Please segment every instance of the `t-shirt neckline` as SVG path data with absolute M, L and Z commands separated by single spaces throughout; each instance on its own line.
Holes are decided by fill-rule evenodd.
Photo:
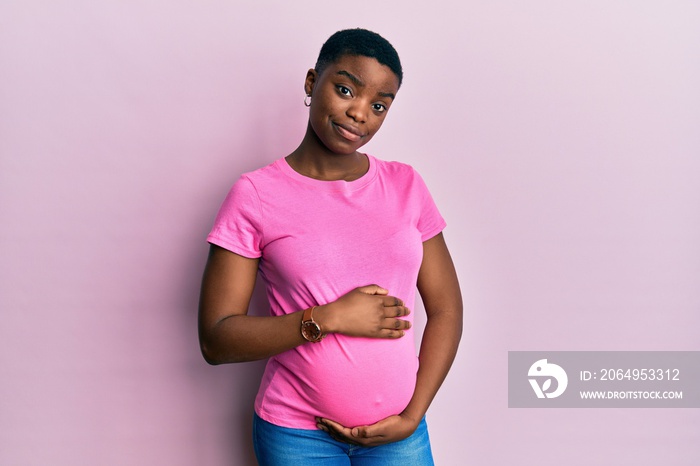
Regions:
M 368 171 L 360 177 L 352 181 L 338 180 L 320 180 L 303 175 L 294 170 L 289 164 L 284 157 L 277 160 L 275 164 L 283 173 L 293 179 L 306 185 L 314 187 L 318 189 L 323 189 L 333 191 L 353 191 L 362 188 L 371 182 L 375 177 L 377 171 L 376 160 L 372 155 L 366 154 L 369 165 Z

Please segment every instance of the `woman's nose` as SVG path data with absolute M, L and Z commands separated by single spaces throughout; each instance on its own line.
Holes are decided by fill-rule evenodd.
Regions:
M 352 102 L 345 113 L 355 121 L 359 123 L 364 123 L 366 119 L 366 108 L 368 107 L 358 100 Z

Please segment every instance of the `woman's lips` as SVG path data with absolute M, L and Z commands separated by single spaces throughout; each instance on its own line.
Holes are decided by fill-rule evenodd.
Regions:
M 333 123 L 336 130 L 342 137 L 350 141 L 355 142 L 359 141 L 363 136 L 360 130 L 351 126 L 341 124 Z

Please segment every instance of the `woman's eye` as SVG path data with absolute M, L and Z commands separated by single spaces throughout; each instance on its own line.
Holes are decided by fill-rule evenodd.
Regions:
M 373 104 L 373 110 L 377 112 L 382 112 L 386 111 L 386 107 L 382 104 L 375 103 L 377 104 Z
M 340 85 L 336 87 L 338 88 L 338 92 L 344 95 L 348 96 L 352 95 L 352 94 L 349 88 L 348 88 L 344 86 Z

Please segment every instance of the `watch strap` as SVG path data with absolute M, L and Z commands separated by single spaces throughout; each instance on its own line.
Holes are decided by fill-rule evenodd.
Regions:
M 318 306 L 314 306 L 303 311 L 302 322 L 313 321 L 313 317 L 312 316 L 313 310 Z

